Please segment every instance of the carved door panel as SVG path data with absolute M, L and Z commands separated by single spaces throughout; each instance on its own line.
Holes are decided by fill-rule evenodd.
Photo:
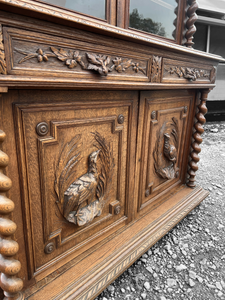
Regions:
M 166 199 L 169 191 L 171 193 L 173 188 L 184 181 L 187 161 L 187 156 L 190 144 L 191 127 L 187 129 L 188 118 L 193 117 L 193 109 L 194 97 L 193 93 L 185 91 L 164 91 L 162 92 L 141 92 L 141 101 L 139 115 L 139 128 L 137 160 L 137 169 L 139 176 L 136 183 L 139 188 L 137 197 L 138 201 L 138 210 L 141 214 L 159 204 Z
M 20 95 L 20 103 L 14 103 L 15 128 L 17 128 L 16 137 L 19 146 L 18 153 L 21 171 L 22 194 L 24 205 L 24 220 L 26 220 L 26 228 L 25 232 L 29 258 L 29 270 L 30 278 L 34 275 L 44 276 L 51 271 L 51 267 L 56 263 L 60 265 L 80 255 L 85 255 L 111 234 L 123 226 L 132 219 L 131 209 L 132 204 L 134 164 L 135 148 L 130 146 L 135 142 L 137 114 L 137 92 L 65 92 L 61 91 L 49 92 L 45 91 L 24 92 Z

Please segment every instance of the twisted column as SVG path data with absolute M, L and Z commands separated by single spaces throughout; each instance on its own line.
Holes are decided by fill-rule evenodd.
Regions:
M 193 43 L 194 44 L 192 40 L 193 40 L 193 36 L 196 31 L 196 28 L 194 24 L 198 18 L 197 14 L 195 13 L 198 8 L 198 4 L 196 0 L 187 0 L 187 2 L 189 6 L 187 10 L 187 13 L 188 19 L 186 23 L 187 31 L 185 35 L 186 39 L 187 39 L 186 43 L 185 43 L 187 47 L 192 48 Z
M 198 155 L 201 151 L 201 149 L 199 145 L 202 143 L 202 139 L 201 135 L 204 131 L 204 129 L 202 125 L 206 122 L 206 120 L 204 116 L 207 112 L 206 102 L 209 91 L 210 90 L 203 90 L 201 96 L 201 102 L 198 106 L 198 112 L 196 115 L 197 122 L 195 123 L 194 127 L 196 131 L 193 135 L 194 142 L 192 144 L 192 148 L 193 150 L 190 155 L 191 156 L 191 160 L 189 163 L 189 167 L 188 173 L 190 176 L 186 185 L 192 188 L 196 187 L 195 182 L 195 174 L 198 169 L 198 168 L 197 164 L 199 160 L 199 156 Z
M 177 5 L 174 11 L 174 12 L 176 16 L 176 17 L 173 22 L 173 24 L 175 27 L 175 28 L 172 34 L 173 38 L 176 40 L 177 27 L 177 23 L 178 9 L 178 4 L 179 0 L 175 0 L 177 3 Z
M 11 237 L 15 232 L 17 227 L 15 223 L 11 220 L 9 218 L 10 213 L 14 210 L 14 202 L 6 197 L 6 192 L 11 188 L 12 184 L 11 180 L 3 174 L 3 169 L 8 165 L 9 159 L 5 153 L 0 150 L 0 270 L 1 274 L 0 279 L 0 285 L 3 291 L 5 296 L 4 300 L 20 300 L 25 299 L 20 292 L 23 287 L 23 281 L 15 276 L 17 275 L 21 268 L 21 263 L 12 257 L 17 254 L 19 247 L 17 242 L 11 239 Z M 6 137 L 5 133 L 0 129 L 0 146 Z

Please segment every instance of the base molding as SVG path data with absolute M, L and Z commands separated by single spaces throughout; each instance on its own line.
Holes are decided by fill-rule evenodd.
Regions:
M 51 295 L 49 299 L 60 300 L 68 299 L 85 300 L 89 300 L 94 299 L 98 295 L 111 283 L 127 269 L 131 265 L 180 221 L 204 199 L 209 193 L 198 186 L 193 189 L 183 185 L 169 198 L 163 203 L 140 219 L 126 227 L 126 228 L 104 244 L 90 255 L 91 257 L 84 258 L 84 260 L 62 274 L 33 294 L 28 296 L 26 299 L 41 299 L 45 295 L 49 295 L 49 290 L 51 290 Z M 88 271 L 84 271 L 83 275 L 79 276 L 76 271 L 80 269 L 86 265 Z M 88 269 L 89 261 L 95 257 L 96 263 L 91 269 Z M 62 285 L 57 288 L 57 281 L 65 283 L 68 283 L 62 291 Z M 54 284 L 54 292 L 52 290 Z

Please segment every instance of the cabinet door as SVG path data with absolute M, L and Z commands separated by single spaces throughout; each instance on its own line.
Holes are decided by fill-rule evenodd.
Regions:
M 137 190 L 137 211 L 141 214 L 152 209 L 161 203 L 166 200 L 167 195 L 172 192 L 174 188 L 185 181 L 188 155 L 190 146 L 191 133 L 191 129 L 193 121 L 194 96 L 193 92 L 183 91 L 160 91 L 150 92 L 141 92 L 139 119 L 137 161 L 136 192 Z
M 59 266 L 80 255 L 83 257 L 92 251 L 111 234 L 132 220 L 135 156 L 138 92 L 101 92 L 47 91 L 20 91 L 19 101 L 14 104 L 15 135 L 18 146 L 19 167 L 21 171 L 21 184 L 23 208 L 24 228 L 30 277 L 37 275 L 43 277 L 52 271 L 55 263 Z

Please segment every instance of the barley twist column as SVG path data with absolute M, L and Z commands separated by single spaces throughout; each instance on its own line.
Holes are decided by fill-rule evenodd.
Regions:
M 193 40 L 193 36 L 196 31 L 196 28 L 194 24 L 198 18 L 197 14 L 195 13 L 198 8 L 198 4 L 196 0 L 187 0 L 188 5 L 190 5 L 188 8 L 187 13 L 188 19 L 186 23 L 187 31 L 185 35 L 186 39 L 187 39 L 186 43 L 185 43 L 187 47 L 192 48 L 193 43 L 194 44 L 192 40 Z
M 9 159 L 5 153 L 0 150 L 0 270 L 1 274 L 0 281 L 0 285 L 3 291 L 5 296 L 4 300 L 21 300 L 25 298 L 22 295 L 21 291 L 23 287 L 23 281 L 15 276 L 17 275 L 21 268 L 21 263 L 12 257 L 17 254 L 19 247 L 16 241 L 12 240 L 11 236 L 15 233 L 17 227 L 15 223 L 11 220 L 9 218 L 10 213 L 14 210 L 14 202 L 6 197 L 6 192 L 11 188 L 12 184 L 11 180 L 3 174 L 3 169 L 8 165 Z M 5 138 L 5 133 L 0 129 L 0 146 Z
M 202 125 L 206 122 L 206 120 L 204 116 L 207 112 L 206 102 L 209 91 L 210 90 L 203 90 L 201 96 L 201 102 L 198 107 L 198 112 L 196 115 L 197 122 L 195 123 L 194 127 L 196 131 L 193 135 L 194 142 L 192 143 L 192 147 L 193 151 L 191 153 L 191 160 L 189 163 L 190 170 L 189 168 L 188 173 L 190 176 L 188 180 L 187 185 L 192 188 L 196 187 L 195 182 L 195 174 L 198 169 L 198 168 L 197 164 L 199 160 L 199 156 L 198 155 L 201 151 L 201 149 L 199 145 L 202 143 L 202 139 L 201 135 L 204 131 L 204 129 Z
M 178 8 L 178 4 L 179 0 L 175 0 L 177 3 L 177 5 L 174 11 L 174 12 L 176 16 L 176 17 L 173 22 L 173 24 L 175 27 L 175 28 L 172 34 L 173 37 L 176 41 L 177 27 L 177 22 Z

